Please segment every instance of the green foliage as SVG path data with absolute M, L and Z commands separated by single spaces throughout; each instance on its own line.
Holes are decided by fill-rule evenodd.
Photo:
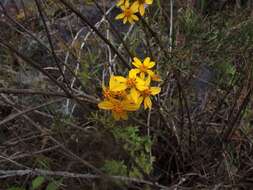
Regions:
M 45 177 L 41 176 L 36 177 L 34 180 L 33 178 L 32 184 L 32 188 L 30 189 L 34 190 L 38 189 L 45 181 Z
M 106 160 L 103 167 L 102 166 L 102 170 L 108 174 L 113 175 L 117 175 L 126 176 L 127 174 L 127 167 L 124 163 L 124 161 L 110 160 Z
M 89 76 L 89 69 L 88 71 L 89 66 L 84 59 L 81 59 L 81 67 L 82 69 L 80 73 L 79 74 L 79 75 L 81 78 L 82 83 L 85 84 L 88 82 Z
M 50 169 L 51 160 L 47 157 L 45 156 L 40 156 L 36 157 L 36 158 L 35 162 L 36 166 L 42 169 Z
M 248 138 L 252 141 L 250 142 L 253 142 L 252 140 L 253 134 L 252 135 L 253 123 L 253 111 L 251 107 L 247 107 L 244 112 L 243 119 L 243 121 L 244 125 L 242 129 L 241 129 L 245 136 L 246 135 L 250 137 Z
M 31 187 L 28 189 L 33 190 L 39 190 L 44 183 L 46 183 L 46 181 L 45 177 L 41 176 L 37 176 L 39 177 L 34 178 L 32 181 Z M 62 182 L 62 179 L 56 181 L 52 181 L 50 180 L 46 187 L 46 190 L 58 190 Z M 22 187 L 14 186 L 7 189 L 8 190 L 28 190 Z
M 118 127 L 117 128 L 113 128 L 113 130 L 112 131 L 115 138 L 124 142 L 125 142 L 124 147 L 127 150 L 131 151 L 131 153 L 138 152 L 136 151 L 141 151 L 150 152 L 152 142 L 151 141 L 149 137 L 143 136 L 145 137 L 140 136 L 139 129 L 136 127 L 126 127 L 122 128 Z
M 192 37 L 200 31 L 201 27 L 201 22 L 200 18 L 195 12 L 192 8 L 189 7 L 184 10 L 183 9 L 179 18 L 180 30 L 182 30 L 188 37 Z
M 68 125 L 66 124 L 69 123 L 74 122 L 74 118 L 69 115 L 60 113 L 58 113 L 55 117 L 53 122 L 52 125 L 52 129 L 57 132 L 59 132 L 59 133 L 64 131 Z
M 111 130 L 115 139 L 120 143 L 122 144 L 125 151 L 129 153 L 131 159 L 135 159 L 134 160 L 143 171 L 147 174 L 149 174 L 152 170 L 152 163 L 154 159 L 155 158 L 150 158 L 150 154 L 151 150 L 152 142 L 149 137 L 145 136 L 141 136 L 137 127 L 133 127 L 129 126 L 130 127 L 115 127 Z M 132 163 L 124 164 L 127 162 L 125 161 L 111 160 L 107 160 L 104 165 L 103 168 L 107 173 L 117 175 L 127 175 L 133 177 L 142 177 L 142 173 L 141 173 L 136 165 Z
M 217 63 L 216 66 L 217 80 L 218 84 L 224 87 L 231 85 L 231 83 L 234 79 L 235 76 L 236 78 L 236 70 L 235 66 L 230 63 L 230 61 L 223 61 L 225 62 Z
M 59 181 L 53 181 L 48 184 L 46 190 L 58 190 L 61 184 L 62 180 L 57 180 Z
M 96 121 L 103 124 L 104 125 L 108 128 L 110 129 L 115 127 L 115 121 L 112 117 L 111 115 L 110 117 L 108 113 L 108 116 L 106 112 L 105 115 L 106 116 L 101 117 L 101 115 L 102 111 L 97 111 L 99 112 L 95 112 L 91 113 L 91 117 L 90 119 L 94 121 Z

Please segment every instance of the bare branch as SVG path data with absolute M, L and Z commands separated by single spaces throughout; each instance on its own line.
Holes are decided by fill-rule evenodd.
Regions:
M 70 3 L 65 0 L 57 0 L 59 1 L 63 4 L 73 12 L 86 24 L 103 40 L 113 51 L 119 58 L 125 66 L 129 69 L 130 69 L 130 67 L 127 62 L 123 57 L 118 51 L 106 37 L 102 34 L 101 33 L 98 29 L 91 24 L 90 21 L 85 18 L 80 11 L 73 7 Z
M 94 179 L 98 179 L 103 177 L 103 176 L 91 174 L 87 173 L 87 174 L 78 173 L 74 173 L 66 171 L 52 171 L 39 169 L 35 168 L 36 169 L 15 170 L 0 170 L 0 179 L 4 179 L 10 177 L 21 176 L 32 175 L 36 176 L 40 175 L 45 176 L 59 176 L 69 178 L 77 178 Z M 115 180 L 128 182 L 144 184 L 156 187 L 158 187 L 165 190 L 171 190 L 175 189 L 175 186 L 171 187 L 167 187 L 162 185 L 145 180 L 134 178 L 127 177 L 123 176 L 110 176 L 111 178 Z
M 0 122 L 0 126 L 6 124 L 6 123 L 11 121 L 15 119 L 20 116 L 21 116 L 30 112 L 46 106 L 62 101 L 65 98 L 62 98 L 58 99 L 45 103 L 35 107 L 29 108 L 25 110 L 11 115 L 5 119 Z

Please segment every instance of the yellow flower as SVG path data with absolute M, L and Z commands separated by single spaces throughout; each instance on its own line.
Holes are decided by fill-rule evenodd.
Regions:
M 110 100 L 106 100 L 99 103 L 98 106 L 101 109 L 107 110 L 111 110 L 114 118 L 116 120 L 121 120 L 119 119 L 127 120 L 128 118 L 127 112 L 130 111 L 135 111 L 139 109 L 139 105 L 132 102 L 132 101 L 127 100 L 119 101 L 121 100 L 111 99 Z
M 120 7 L 122 11 L 122 13 L 116 16 L 115 20 L 123 19 L 123 21 L 124 25 L 127 21 L 131 24 L 135 23 L 134 22 L 139 20 L 139 18 L 134 14 L 138 12 L 138 5 L 135 3 L 130 6 L 129 0 L 126 0 L 124 5 L 123 5 Z
M 140 73 L 140 77 L 143 79 L 145 78 L 145 74 L 147 74 L 149 76 L 153 76 L 154 74 L 155 73 L 151 70 L 149 70 L 155 66 L 155 62 L 151 61 L 150 58 L 150 57 L 145 58 L 144 62 L 143 63 L 136 57 L 133 58 L 134 61 L 131 63 L 138 69 L 133 69 L 138 73 Z
M 115 76 L 111 77 L 110 83 L 111 91 L 123 91 L 127 89 L 130 89 L 130 95 L 134 101 L 136 103 L 137 103 L 139 95 L 140 94 L 139 91 L 144 91 L 142 90 L 146 89 L 145 82 L 144 80 L 136 76 L 137 74 L 137 70 L 133 69 L 129 71 L 129 74 L 127 78 L 120 76 Z
M 116 5 L 119 7 L 125 3 L 125 0 L 119 0 Z
M 130 70 L 127 78 L 126 78 L 122 76 L 111 76 L 109 84 L 111 92 L 112 91 L 122 91 L 128 89 L 136 88 L 141 90 L 145 89 L 145 81 L 137 76 L 138 71 L 134 69 Z
M 146 4 L 151 5 L 153 2 L 153 0 L 137 0 L 133 3 L 136 4 L 137 4 L 139 11 L 142 17 L 145 13 L 145 6 Z
M 145 90 L 141 91 L 138 99 L 138 102 L 142 102 L 143 100 L 144 104 L 144 109 L 148 109 L 147 108 L 151 109 L 152 107 L 152 102 L 150 97 L 156 95 L 160 93 L 161 89 L 160 87 L 150 87 L 151 78 L 149 76 L 148 78 L 145 82 L 145 86 L 146 86 Z
M 110 87 L 106 87 L 105 85 L 102 85 L 103 93 L 104 98 L 107 99 L 115 98 L 116 99 L 123 99 L 127 97 L 127 93 L 124 91 L 114 91 L 110 90 Z
M 113 97 L 113 92 L 107 87 L 103 84 L 102 85 L 103 95 L 105 99 L 109 99 Z

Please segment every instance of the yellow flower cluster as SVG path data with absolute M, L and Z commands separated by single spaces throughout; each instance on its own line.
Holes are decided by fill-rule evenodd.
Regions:
M 124 24 L 128 22 L 131 24 L 135 23 L 134 22 L 139 20 L 138 16 L 136 14 L 139 12 L 141 16 L 144 16 L 145 12 L 145 8 L 147 5 L 151 5 L 153 2 L 153 0 L 132 0 L 131 2 L 128 0 L 119 0 L 117 4 L 117 6 L 121 8 L 122 13 L 118 14 L 115 19 L 123 19 L 123 22 Z
M 101 109 L 107 110 L 111 110 L 114 118 L 116 120 L 124 119 L 125 121 L 128 117 L 127 112 L 132 111 L 136 111 L 141 108 L 141 104 L 143 103 L 145 109 L 149 108 L 150 109 L 152 108 L 152 104 L 151 97 L 160 93 L 161 87 L 151 86 L 151 81 L 157 81 L 157 82 L 161 81 L 160 76 L 155 73 L 152 69 L 156 64 L 148 57 L 142 62 L 141 60 L 135 57 L 131 63 L 136 67 L 130 70 L 127 77 L 119 76 L 113 76 L 115 75 L 110 76 L 109 87 L 102 86 L 103 92 L 104 100 L 99 103 L 98 106 Z

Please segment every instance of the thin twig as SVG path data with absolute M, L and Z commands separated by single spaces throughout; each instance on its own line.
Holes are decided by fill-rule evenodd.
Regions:
M 123 46 L 127 52 L 129 56 L 133 59 L 134 56 L 133 55 L 125 42 L 120 35 L 119 31 L 115 28 L 111 20 L 108 18 L 106 12 L 105 14 L 101 7 L 98 3 L 97 0 L 93 0 L 93 1 L 98 9 L 100 10 L 101 14 L 103 14 L 104 18 L 106 19 L 109 24 L 110 27 L 113 33 L 120 41 L 120 42 Z
M 4 88 L 0 88 L 0 93 L 8 94 L 23 95 L 36 95 L 49 96 L 62 97 L 66 97 L 68 96 L 64 93 L 58 92 L 49 92 L 40 90 L 24 89 L 20 89 Z
M 41 108 L 61 101 L 65 98 L 61 98 L 51 101 L 45 103 L 35 107 L 29 108 L 20 112 L 19 112 L 15 114 L 13 114 L 8 117 L 0 122 L 0 126 L 6 124 L 6 123 L 11 121 L 15 119 L 20 116 L 21 116 L 30 112 Z
M 98 29 L 92 25 L 88 19 L 78 10 L 71 5 L 70 3 L 65 0 L 57 0 L 59 1 L 63 4 L 73 12 L 86 24 L 103 40 L 113 51 L 119 58 L 125 66 L 129 69 L 130 69 L 130 65 L 129 67 L 128 63 L 118 51 L 112 44 Z
M 172 53 L 172 45 L 173 39 L 172 41 L 173 29 L 173 11 L 174 1 L 172 0 L 170 0 L 170 24 L 169 39 L 169 52 Z
M 147 126 L 147 135 L 150 140 L 151 140 L 150 131 L 150 125 L 151 113 L 151 109 L 148 110 Z M 152 151 L 151 149 L 149 153 L 150 159 L 150 164 L 153 165 L 153 162 Z
M 39 0 L 34 0 L 36 5 L 41 19 L 45 29 L 47 37 L 50 47 L 54 60 L 58 68 L 58 69 L 64 80 L 64 81 L 69 89 L 70 90 L 71 90 L 71 86 L 70 88 L 69 83 L 66 78 L 60 65 L 58 61 L 58 59 L 55 52 L 53 44 L 49 30 L 45 20 L 44 16 L 42 12 L 42 8 L 39 2 L 37 1 Z
M 60 147 L 59 145 L 57 145 L 47 148 L 34 152 L 30 153 L 26 153 L 19 155 L 11 157 L 10 158 L 11 160 L 15 160 L 22 159 L 28 157 L 34 156 L 40 154 L 52 151 L 54 151 Z M 0 160 L 0 164 L 1 163 L 5 161 Z
M 4 88 L 0 88 L 0 93 L 7 94 L 24 95 L 38 95 L 45 96 L 60 97 L 64 97 L 69 99 L 70 97 L 64 93 L 60 92 L 51 92 L 39 90 L 26 89 L 22 89 Z M 76 93 L 75 98 L 80 100 L 81 101 L 85 101 L 91 103 L 97 104 L 100 101 L 96 97 L 89 95 L 83 92 L 78 94 L 77 95 Z
M 24 176 L 29 175 L 38 176 L 42 175 L 43 176 L 59 176 L 67 178 L 75 178 L 94 179 L 98 179 L 104 177 L 100 175 L 96 175 L 88 173 L 84 174 L 80 173 L 74 173 L 66 171 L 54 171 L 39 169 L 35 168 L 35 169 L 14 170 L 0 170 L 0 179 L 4 179 L 6 178 L 18 176 Z M 172 190 L 175 188 L 174 186 L 170 187 L 168 187 L 155 183 L 149 181 L 136 178 L 127 177 L 123 176 L 110 176 L 111 178 L 115 180 L 128 182 L 144 184 L 152 186 L 161 188 L 165 190 Z

